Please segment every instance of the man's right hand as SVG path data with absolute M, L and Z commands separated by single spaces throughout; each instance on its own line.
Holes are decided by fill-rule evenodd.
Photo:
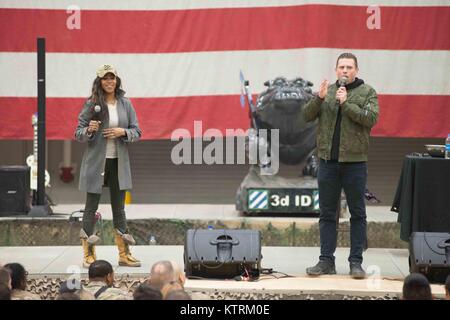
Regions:
M 324 99 L 326 96 L 328 91 L 328 87 L 329 83 L 327 79 L 324 79 L 322 83 L 320 85 L 319 92 L 318 94 L 321 99 Z
M 97 121 L 91 120 L 88 127 L 87 131 L 88 133 L 92 133 L 98 131 L 99 129 L 99 128 L 101 121 Z

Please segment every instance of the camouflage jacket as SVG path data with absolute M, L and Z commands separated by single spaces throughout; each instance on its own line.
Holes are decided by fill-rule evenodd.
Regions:
M 27 291 L 17 289 L 13 289 L 12 291 L 11 289 L 11 300 L 39 300 L 41 299 L 40 296 Z
M 111 287 L 109 287 L 97 297 L 97 300 L 129 300 L 133 297 L 126 292 L 125 292 L 117 288 Z M 84 289 L 85 290 L 89 292 L 93 295 L 104 286 L 107 285 L 103 282 L 99 281 L 90 281 L 88 284 L 83 287 Z
M 339 153 L 339 162 L 352 162 L 367 161 L 369 143 L 369 139 L 371 128 L 377 123 L 379 109 L 376 91 L 370 85 L 363 84 L 347 91 L 347 100 L 342 104 L 341 109 L 342 118 L 341 123 Z M 336 101 L 336 97 L 337 86 L 333 83 L 328 88 L 328 92 L 325 98 L 321 99 L 317 96 L 310 100 L 304 107 L 302 111 L 304 120 L 308 122 L 318 119 L 317 141 L 318 155 L 321 159 L 328 160 L 331 158 L 331 151 L 333 135 L 335 127 L 339 105 Z

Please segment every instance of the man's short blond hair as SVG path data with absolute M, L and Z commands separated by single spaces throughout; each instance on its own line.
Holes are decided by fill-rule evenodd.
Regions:
M 152 268 L 151 269 L 150 278 L 148 282 L 150 284 L 160 289 L 167 283 L 173 282 L 174 278 L 174 270 L 173 266 L 171 262 L 166 260 L 162 260 L 164 261 L 159 261 L 153 264 Z

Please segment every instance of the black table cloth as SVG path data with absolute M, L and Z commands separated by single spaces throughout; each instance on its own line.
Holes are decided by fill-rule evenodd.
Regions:
M 412 232 L 450 232 L 450 159 L 413 156 L 406 156 L 404 161 L 400 178 L 391 211 L 398 212 L 398 221 L 401 225 L 400 239 L 408 242 Z

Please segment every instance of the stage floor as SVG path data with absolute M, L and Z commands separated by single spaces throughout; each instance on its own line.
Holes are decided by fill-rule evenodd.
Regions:
M 201 220 L 236 220 L 249 219 L 257 221 L 273 221 L 289 223 L 293 222 L 307 224 L 317 223 L 319 217 L 310 215 L 298 216 L 280 213 L 275 216 L 272 214 L 256 214 L 250 217 L 246 217 L 236 210 L 234 204 L 127 204 L 125 208 L 127 220 L 144 219 L 178 219 Z M 390 211 L 391 206 L 380 206 L 366 205 L 367 222 L 396 222 L 398 214 Z M 41 218 L 37 217 L 33 219 L 68 219 L 71 213 L 84 208 L 84 203 L 77 204 L 63 204 L 52 207 L 54 214 Z M 108 204 L 100 204 L 98 209 L 104 220 L 112 220 L 111 206 Z M 0 220 L 23 219 L 30 219 L 31 217 L 27 215 L 4 215 Z M 349 221 L 350 216 L 348 211 L 346 215 L 339 220 L 342 222 Z M 82 214 L 78 213 L 75 215 L 79 216 Z
M 262 247 L 262 268 L 269 268 L 293 276 L 292 278 L 283 278 L 277 279 L 263 274 L 259 281 L 249 282 L 230 280 L 187 280 L 186 288 L 193 291 L 225 291 L 252 292 L 259 291 L 267 293 L 318 294 L 339 294 L 361 296 L 401 295 L 403 280 L 409 273 L 408 264 L 408 250 L 402 249 L 370 248 L 365 252 L 363 266 L 368 274 L 367 279 L 361 280 L 350 279 L 347 259 L 349 252 L 349 248 L 338 248 L 336 252 L 336 263 L 337 275 L 309 278 L 305 273 L 306 267 L 313 265 L 317 262 L 320 248 L 314 247 Z M 17 262 L 23 264 L 29 273 L 29 277 L 67 277 L 75 272 L 81 272 L 81 277 L 86 277 L 87 269 L 82 268 L 81 263 L 82 255 L 81 246 L 35 247 L 0 247 L 0 263 Z M 113 246 L 97 246 L 97 257 L 111 262 L 115 270 L 116 276 L 143 277 L 148 276 L 152 264 L 159 260 L 173 260 L 183 267 L 183 246 L 136 246 L 132 248 L 132 253 L 142 261 L 142 266 L 138 268 L 121 267 L 117 265 L 117 248 Z M 432 285 L 433 294 L 437 297 L 441 298 L 445 296 L 444 285 Z M 282 277 L 281 273 L 275 276 Z

